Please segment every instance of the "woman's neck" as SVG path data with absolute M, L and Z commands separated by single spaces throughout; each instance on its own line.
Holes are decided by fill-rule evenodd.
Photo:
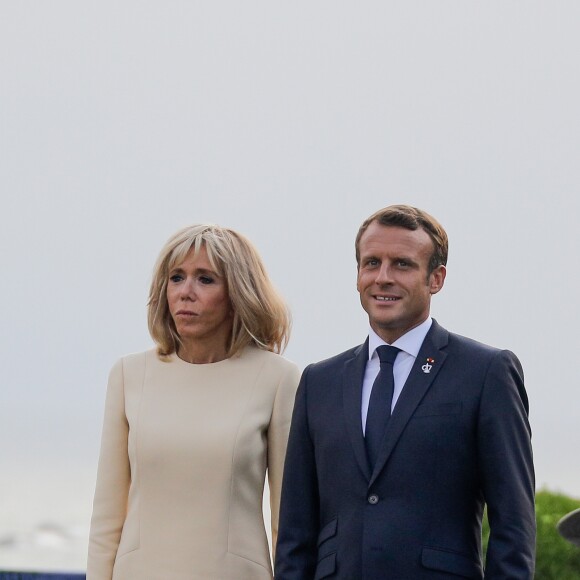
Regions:
M 192 364 L 207 364 L 219 362 L 228 358 L 227 348 L 226 345 L 200 344 L 199 340 L 192 343 L 185 343 L 180 346 L 176 354 L 183 360 Z

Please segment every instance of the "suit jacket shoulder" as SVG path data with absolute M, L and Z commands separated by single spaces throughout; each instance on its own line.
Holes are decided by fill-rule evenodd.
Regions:
M 334 369 L 338 366 L 342 366 L 345 362 L 354 358 L 362 354 L 362 350 L 367 346 L 367 340 L 364 343 L 349 349 L 343 352 L 323 360 L 308 365 L 308 369 L 315 372 L 326 372 Z

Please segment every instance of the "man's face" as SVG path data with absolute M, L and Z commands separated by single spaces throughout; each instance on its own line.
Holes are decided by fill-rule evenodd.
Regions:
M 446 271 L 445 266 L 439 266 L 428 276 L 428 263 L 434 249 L 432 240 L 423 229 L 411 230 L 393 226 L 384 226 L 377 222 L 372 222 L 362 236 L 359 243 L 360 261 L 358 269 L 357 287 L 364 310 L 368 313 L 370 325 L 379 336 L 388 343 L 392 343 L 401 336 L 424 321 L 429 316 L 431 295 L 436 293 L 443 287 Z

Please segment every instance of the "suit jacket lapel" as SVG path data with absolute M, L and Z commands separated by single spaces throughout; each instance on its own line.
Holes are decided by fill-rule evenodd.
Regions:
M 366 449 L 362 429 L 361 408 L 362 390 L 362 386 L 366 364 L 368 357 L 368 337 L 367 341 L 356 350 L 353 357 L 346 362 L 344 366 L 343 383 L 343 401 L 344 413 L 347 429 L 357 462 L 367 481 L 371 474 L 366 453 Z
M 437 375 L 444 362 L 447 355 L 442 349 L 448 344 L 448 332 L 440 326 L 434 319 L 432 325 L 424 340 L 412 369 L 397 402 L 387 427 L 383 441 L 369 485 L 371 485 L 384 467 L 409 420 Z M 422 368 L 428 358 L 435 359 L 428 374 Z

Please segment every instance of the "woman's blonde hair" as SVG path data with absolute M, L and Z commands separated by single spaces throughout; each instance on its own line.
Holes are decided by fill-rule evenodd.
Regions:
M 162 360 L 178 350 L 181 341 L 170 313 L 166 294 L 169 273 L 184 260 L 191 248 L 196 253 L 204 246 L 211 264 L 218 274 L 225 277 L 233 313 L 233 324 L 228 350 L 229 358 L 251 343 L 262 349 L 278 353 L 282 352 L 288 342 L 291 324 L 290 315 L 285 303 L 271 283 L 257 250 L 247 238 L 233 230 L 210 224 L 199 224 L 181 229 L 172 236 L 162 249 L 155 265 L 148 299 L 148 324 L 150 333 L 157 346 L 157 353 Z

